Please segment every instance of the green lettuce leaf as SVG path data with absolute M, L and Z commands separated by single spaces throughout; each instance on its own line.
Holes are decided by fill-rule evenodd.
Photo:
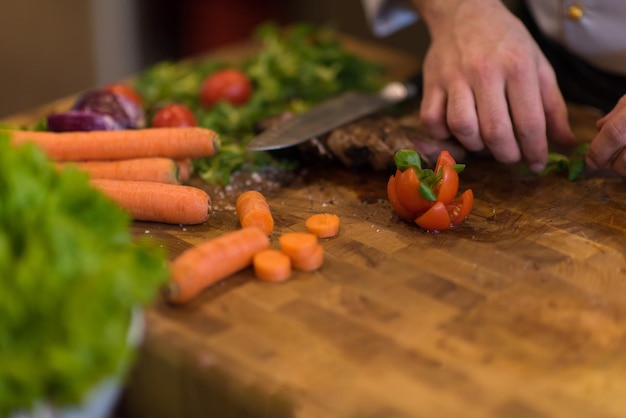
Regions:
M 103 378 L 120 374 L 120 365 L 132 359 L 132 350 L 126 342 L 132 312 L 153 300 L 158 288 L 167 278 L 165 255 L 162 250 L 142 241 L 134 242 L 130 232 L 130 217 L 116 205 L 90 186 L 86 175 L 75 170 L 58 171 L 34 145 L 10 146 L 8 132 L 0 133 L 0 319 L 0 416 L 7 416 L 9 411 L 30 409 L 36 402 L 50 402 L 56 405 L 73 404 Z

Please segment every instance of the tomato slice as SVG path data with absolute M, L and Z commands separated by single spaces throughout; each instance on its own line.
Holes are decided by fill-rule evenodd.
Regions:
M 414 219 L 415 215 L 412 211 L 410 211 L 401 204 L 398 198 L 396 181 L 396 177 L 393 175 L 391 175 L 388 182 L 387 187 L 387 196 L 390 203 L 395 212 L 401 217 L 407 219 Z
M 430 231 L 440 231 L 449 229 L 451 226 L 450 216 L 447 207 L 441 202 L 436 202 L 431 208 L 419 217 L 415 219 L 415 223 L 423 229 Z
M 455 165 L 456 163 L 455 159 L 452 156 L 447 150 L 442 150 L 438 156 L 434 172 L 438 173 L 440 169 L 441 168 L 446 165 Z
M 441 167 L 442 178 L 438 181 L 433 190 L 437 196 L 437 200 L 445 204 L 445 205 L 450 204 L 457 195 L 459 183 L 459 176 L 452 166 L 446 164 Z
M 452 225 L 456 226 L 462 222 L 467 217 L 471 210 L 473 206 L 474 198 L 472 190 L 468 189 L 462 193 L 460 197 L 456 199 L 449 205 L 447 205 L 447 208 Z
M 418 213 L 422 213 L 428 210 L 434 203 L 425 199 L 420 195 L 419 190 L 420 181 L 415 171 L 411 168 L 404 171 L 396 170 L 396 184 L 398 199 L 403 206 L 409 210 Z

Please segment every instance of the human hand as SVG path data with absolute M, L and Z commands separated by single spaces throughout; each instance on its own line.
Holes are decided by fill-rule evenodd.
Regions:
M 567 121 L 567 109 L 557 84 L 553 69 L 521 22 L 498 0 L 449 0 L 445 3 L 414 0 L 428 27 L 432 41 L 424 61 L 424 92 L 420 113 L 421 120 L 435 138 L 442 139 L 454 135 L 468 150 L 477 151 L 488 148 L 496 159 L 505 163 L 514 163 L 523 158 L 533 172 L 542 170 L 547 160 L 548 137 L 562 144 L 573 144 L 574 138 Z
M 611 169 L 621 176 L 626 177 L 626 95 L 624 95 L 610 112 L 597 121 L 597 126 L 599 131 L 592 141 L 588 152 L 585 159 L 588 167 L 592 169 Z

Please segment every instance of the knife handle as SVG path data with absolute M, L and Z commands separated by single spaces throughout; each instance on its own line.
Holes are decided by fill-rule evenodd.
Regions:
M 421 95 L 422 89 L 422 73 L 418 73 L 402 81 L 398 81 L 387 84 L 380 92 L 379 96 L 390 103 L 395 103 Z
M 409 95 L 407 98 L 415 97 L 422 94 L 423 84 L 423 75 L 421 71 L 412 75 L 406 79 L 402 82 L 407 89 Z

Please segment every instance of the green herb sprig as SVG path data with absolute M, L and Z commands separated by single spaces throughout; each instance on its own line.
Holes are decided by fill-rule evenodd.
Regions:
M 544 176 L 552 172 L 559 173 L 565 173 L 568 180 L 573 181 L 577 179 L 584 171 L 586 167 L 585 160 L 585 155 L 587 154 L 590 144 L 588 143 L 583 143 L 576 148 L 570 156 L 555 152 L 549 152 L 546 167 L 539 174 L 540 176 Z

